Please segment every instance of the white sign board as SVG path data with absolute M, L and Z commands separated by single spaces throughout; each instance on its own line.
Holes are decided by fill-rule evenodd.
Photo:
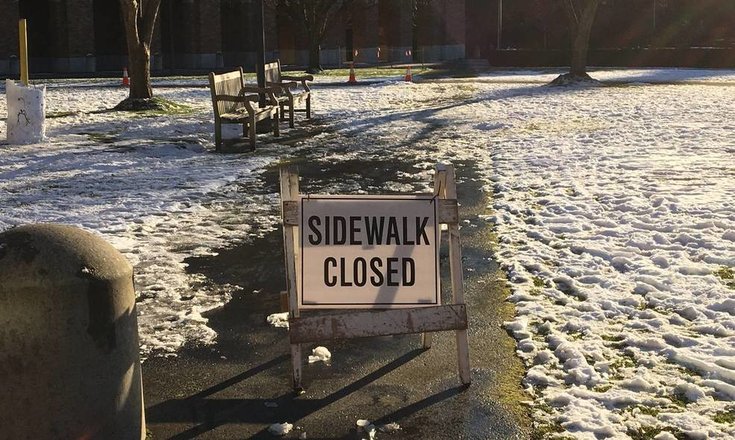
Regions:
M 297 269 L 299 308 L 381 308 L 435 306 L 440 304 L 439 251 L 440 231 L 437 220 L 437 201 L 432 195 L 399 195 L 395 196 L 302 196 L 300 200 L 299 221 L 299 265 Z

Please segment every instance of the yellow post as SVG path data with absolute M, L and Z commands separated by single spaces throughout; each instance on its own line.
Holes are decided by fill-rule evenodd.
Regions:
M 28 61 L 27 36 L 26 23 L 26 19 L 20 19 L 19 24 L 20 62 L 20 78 L 21 82 L 24 86 L 28 86 L 29 82 Z

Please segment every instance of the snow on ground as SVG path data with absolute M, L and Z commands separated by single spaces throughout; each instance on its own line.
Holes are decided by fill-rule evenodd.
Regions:
M 494 73 L 477 79 L 411 84 L 396 81 L 355 88 L 316 86 L 315 117 L 333 128 L 294 147 L 268 146 L 254 155 L 213 155 L 208 90 L 195 88 L 161 89 L 161 95 L 195 106 L 191 115 L 145 118 L 89 112 L 111 106 L 124 96 L 120 89 L 49 88 L 49 111 L 75 111 L 80 113 L 48 120 L 49 143 L 29 146 L 0 146 L 0 230 L 25 222 L 50 221 L 77 224 L 100 233 L 136 264 L 143 353 L 162 347 L 172 351 L 188 340 L 207 342 L 215 337 L 200 314 L 227 301 L 237 286 L 212 286 L 184 273 L 183 258 L 252 238 L 277 223 L 278 195 L 258 190 L 262 169 L 283 155 L 307 151 L 314 162 L 328 164 L 356 161 L 410 162 L 415 172 L 384 176 L 382 190 L 403 191 L 428 187 L 434 162 L 474 163 L 493 201 L 487 214 L 471 222 L 491 221 L 498 235 L 497 257 L 507 272 L 518 317 L 505 325 L 518 341 L 518 352 L 528 369 L 525 379 L 539 430 L 550 435 L 561 429 L 578 438 L 621 438 L 672 434 L 692 438 L 731 438 L 735 433 L 733 422 L 735 391 L 735 282 L 729 278 L 735 265 L 735 132 L 734 71 L 667 70 L 597 71 L 593 76 L 618 84 L 613 87 L 551 88 L 541 86 L 554 75 L 527 71 Z M 359 173 L 322 185 L 327 192 L 364 192 Z
M 212 145 L 208 89 L 165 90 L 160 94 L 194 106 L 194 114 L 163 117 L 143 117 L 120 113 L 93 113 L 112 107 L 126 96 L 126 91 L 114 88 L 50 88 L 47 92 L 47 115 L 72 111 L 72 115 L 47 119 L 47 143 L 26 146 L 0 145 L 0 230 L 30 222 L 52 222 L 76 225 L 99 233 L 125 255 L 135 267 L 143 355 L 153 351 L 175 352 L 189 337 L 205 342 L 212 341 L 216 334 L 206 327 L 202 312 L 223 305 L 238 286 L 219 286 L 214 289 L 185 274 L 184 257 L 195 255 L 205 255 L 220 247 L 270 229 L 277 220 L 272 211 L 278 195 L 257 193 L 262 167 L 276 159 L 266 153 L 243 160 L 235 156 L 207 154 Z M 4 98 L 0 106 L 0 115 L 6 112 Z M 5 139 L 5 124 L 1 125 L 0 138 Z

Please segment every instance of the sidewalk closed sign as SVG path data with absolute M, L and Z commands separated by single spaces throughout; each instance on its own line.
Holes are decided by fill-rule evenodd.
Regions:
M 430 195 L 400 195 L 396 196 L 304 196 L 300 198 L 299 223 L 300 263 L 298 269 L 299 288 L 298 292 L 299 308 L 380 308 L 434 306 L 440 304 L 439 260 L 438 252 L 439 234 L 436 199 Z

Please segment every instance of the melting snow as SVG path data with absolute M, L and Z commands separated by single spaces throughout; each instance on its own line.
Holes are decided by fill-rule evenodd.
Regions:
M 331 359 L 331 353 L 327 348 L 322 346 L 318 346 L 312 350 L 312 355 L 308 355 L 308 362 L 310 363 L 323 362 L 328 363 Z
M 157 90 L 158 95 L 191 105 L 193 113 L 153 118 L 101 112 L 123 99 L 127 91 L 118 88 L 50 86 L 47 91 L 48 113 L 70 112 L 47 120 L 47 143 L 25 146 L 0 145 L 0 230 L 28 222 L 61 222 L 96 231 L 120 250 L 135 265 L 142 352 L 174 352 L 187 341 L 209 343 L 216 337 L 202 314 L 227 302 L 239 286 L 215 286 L 185 272 L 185 257 L 209 254 L 273 230 L 279 221 L 278 194 L 262 191 L 264 167 L 300 148 L 316 163 L 330 164 L 365 159 L 412 163 L 414 174 L 386 175 L 379 189 L 399 191 L 429 189 L 433 164 L 446 161 L 478 168 L 477 183 L 493 200 L 479 220 L 492 223 L 498 236 L 497 257 L 507 274 L 518 316 L 506 326 L 518 341 L 518 355 L 528 364 L 524 383 L 533 399 L 533 414 L 539 424 L 559 425 L 578 438 L 626 436 L 649 427 L 662 430 L 655 438 L 733 438 L 735 426 L 714 421 L 717 414 L 731 411 L 735 394 L 735 290 L 722 274 L 735 266 L 735 129 L 734 72 L 725 70 L 653 69 L 594 72 L 598 79 L 627 82 L 614 87 L 552 88 L 542 86 L 554 76 L 528 71 L 490 74 L 474 79 L 411 84 L 395 81 L 355 88 L 315 86 L 315 114 L 334 129 L 294 146 L 271 144 L 250 155 L 213 155 L 209 90 L 191 87 Z M 323 183 L 322 192 L 373 193 L 377 187 L 363 187 L 360 175 Z M 7 112 L 2 99 L 0 116 Z

